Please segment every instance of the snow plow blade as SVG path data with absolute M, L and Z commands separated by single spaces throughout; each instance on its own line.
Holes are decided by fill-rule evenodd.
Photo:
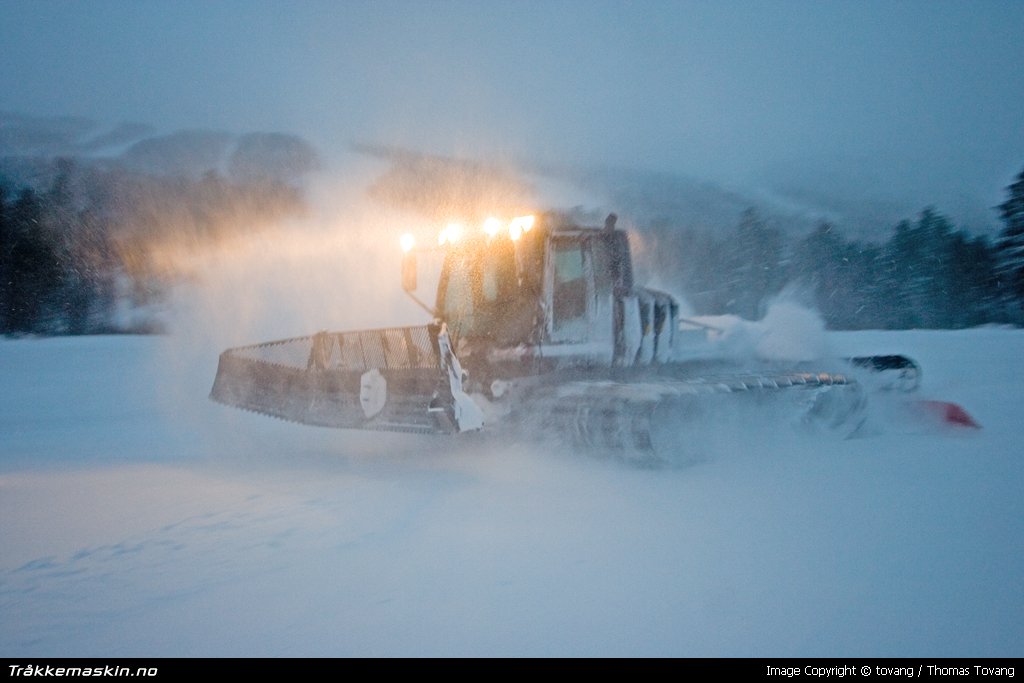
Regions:
M 347 332 L 329 332 L 229 349 L 221 354 L 210 398 L 219 403 L 303 424 L 330 427 L 421 433 L 454 433 L 480 427 L 461 403 L 461 372 L 451 351 L 444 325 Z

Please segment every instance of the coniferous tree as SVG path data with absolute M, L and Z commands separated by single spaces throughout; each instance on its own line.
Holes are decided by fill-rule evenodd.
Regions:
M 998 295 L 995 254 L 987 239 L 983 236 L 972 239 L 963 230 L 953 233 L 951 248 L 949 282 L 950 327 L 957 328 L 971 327 L 1000 320 L 1001 315 L 1000 304 Z
M 726 289 L 728 263 L 723 259 L 726 252 L 720 240 L 706 230 L 682 230 L 675 250 L 666 250 L 661 256 L 669 273 L 673 269 L 672 262 L 683 262 L 682 271 L 682 291 L 686 292 L 689 302 L 698 314 L 720 313 L 725 310 L 729 295 Z
M 890 242 L 891 256 L 897 268 L 896 281 L 900 288 L 894 293 L 900 301 L 894 303 L 903 314 L 899 322 L 899 327 L 910 328 L 918 328 L 923 326 L 923 314 L 927 299 L 925 270 L 926 252 L 923 236 L 909 219 L 898 222 Z
M 832 224 L 823 221 L 805 238 L 796 247 L 793 262 L 796 276 L 806 282 L 812 290 L 815 306 L 829 327 L 836 327 L 840 321 L 841 314 L 839 303 L 846 294 L 847 289 L 843 281 L 840 267 L 845 249 L 845 243 Z
M 859 329 L 890 329 L 894 326 L 892 320 L 894 316 L 891 305 L 893 289 L 888 277 L 889 268 L 885 245 L 873 243 L 865 246 L 863 256 L 865 282 L 863 286 L 866 300 L 863 308 L 859 315 L 858 324 Z
M 950 328 L 952 315 L 950 302 L 952 266 L 953 228 L 947 219 L 932 208 L 926 208 L 920 216 L 916 227 L 923 245 L 923 261 L 920 273 L 920 286 L 923 297 L 921 316 L 925 327 L 932 328 Z
M 6 333 L 8 329 L 8 312 L 11 281 L 10 260 L 13 243 L 13 236 L 8 215 L 7 188 L 0 183 L 0 334 Z
M 62 284 L 62 271 L 57 252 L 44 224 L 42 203 L 37 195 L 30 189 L 24 189 L 10 210 L 12 241 L 9 269 L 10 285 L 8 293 L 7 320 L 9 331 L 20 333 L 44 332 L 53 331 L 55 296 Z
M 782 238 L 780 231 L 769 225 L 754 208 L 749 208 L 743 212 L 735 233 L 735 240 L 729 243 L 731 265 L 729 311 L 750 319 L 759 318 L 764 312 L 763 308 L 768 299 L 778 293 L 783 285 Z
M 42 198 L 42 215 L 45 228 L 52 241 L 53 248 L 60 268 L 59 291 L 55 293 L 57 299 L 54 313 L 59 320 L 57 326 L 63 331 L 78 335 L 87 331 L 84 324 L 91 299 L 91 285 L 84 276 L 83 268 L 77 253 L 78 230 L 80 222 L 73 187 L 77 174 L 76 164 L 68 158 L 59 158 L 56 162 L 57 173 L 49 190 Z
M 997 207 L 1005 226 L 1000 233 L 996 247 L 998 254 L 997 273 L 1013 318 L 1019 324 L 1024 323 L 1024 171 L 1021 171 L 1014 182 L 1006 188 L 1009 198 Z

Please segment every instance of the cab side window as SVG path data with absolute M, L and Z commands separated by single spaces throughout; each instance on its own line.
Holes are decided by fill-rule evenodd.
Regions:
M 585 263 L 583 246 L 579 243 L 556 244 L 552 248 L 553 268 L 553 331 L 568 331 L 567 328 L 576 327 L 573 323 L 585 320 L 587 309 L 587 287 Z

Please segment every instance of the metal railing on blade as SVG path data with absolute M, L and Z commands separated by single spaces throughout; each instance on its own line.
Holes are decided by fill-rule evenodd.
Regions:
M 230 349 L 226 353 L 230 356 L 293 369 L 316 371 L 341 370 L 364 372 L 369 370 L 432 369 L 440 368 L 435 345 L 427 326 L 343 332 L 320 332 L 313 335 L 274 341 Z

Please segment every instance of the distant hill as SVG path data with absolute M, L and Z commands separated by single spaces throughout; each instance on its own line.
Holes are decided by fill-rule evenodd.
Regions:
M 175 176 L 197 179 L 212 170 L 230 179 L 248 182 L 259 178 L 289 185 L 298 185 L 304 176 L 320 166 L 318 154 L 310 144 L 299 136 L 274 132 L 258 132 L 243 134 L 210 130 L 188 130 L 160 133 L 150 126 L 138 123 L 123 123 L 110 126 L 79 117 L 40 117 L 0 111 L 0 175 L 15 185 L 44 189 L 51 185 L 56 175 L 52 160 L 59 157 L 73 158 L 79 165 L 114 168 L 160 176 Z

